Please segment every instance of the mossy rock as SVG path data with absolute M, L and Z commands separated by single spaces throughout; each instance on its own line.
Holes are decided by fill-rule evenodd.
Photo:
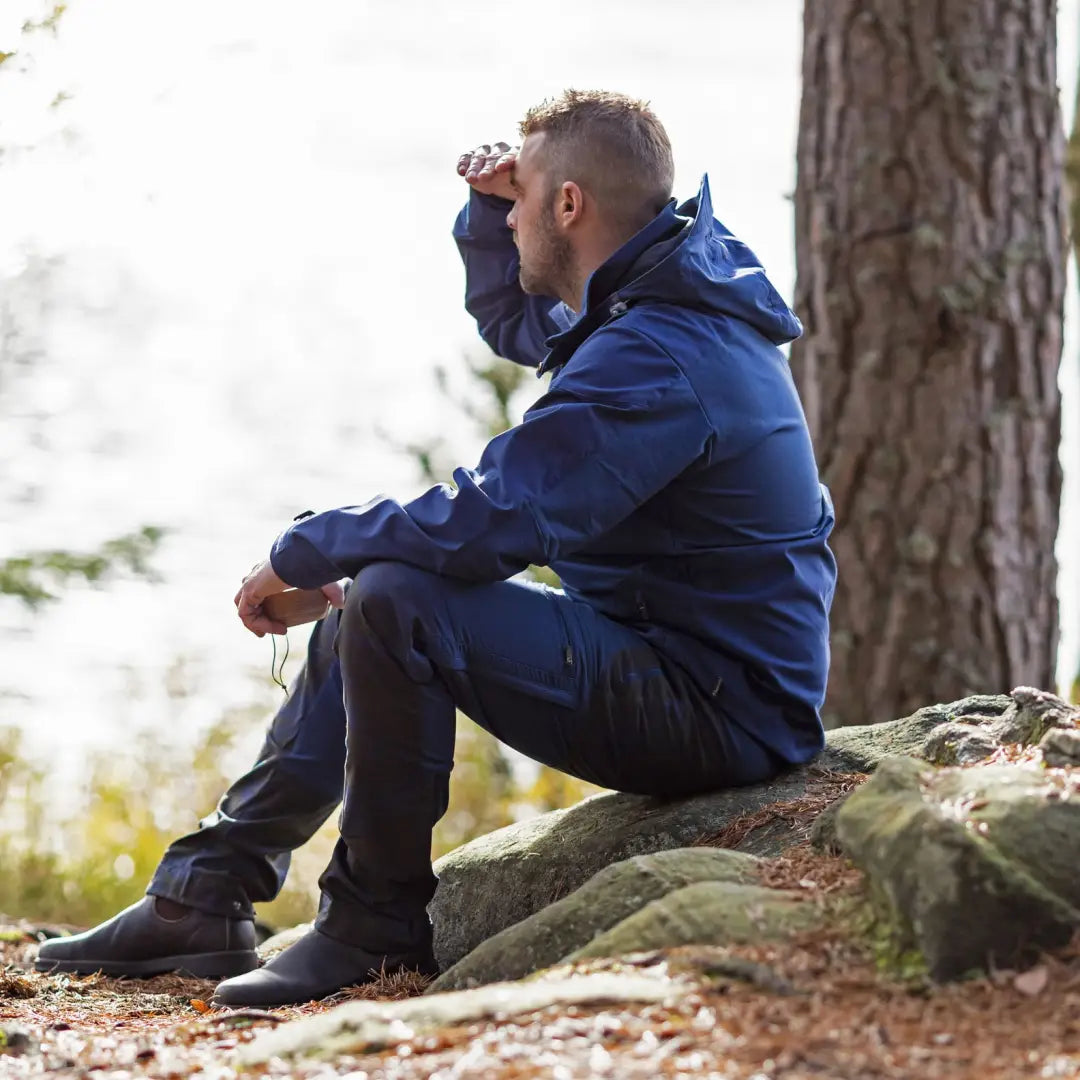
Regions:
M 637 952 L 695 944 L 730 945 L 782 940 L 821 925 L 825 917 L 820 907 L 792 893 L 753 885 L 728 882 L 702 882 L 684 887 L 648 904 L 567 957 L 570 962 L 597 957 L 621 956 Z
M 1053 768 L 1080 766 L 1080 729 L 1070 728 L 1054 728 L 1046 733 L 1039 743 L 1045 764 Z
M 919 757 L 934 764 L 945 765 L 967 765 L 990 758 L 1002 745 L 991 729 L 958 722 L 950 722 L 934 729 L 920 747 Z
M 484 835 L 447 854 L 434 865 L 440 883 L 428 911 L 434 925 L 435 956 L 444 972 L 484 941 L 571 893 L 608 865 L 636 856 L 691 846 L 717 834 L 744 815 L 755 814 L 774 803 L 803 798 L 820 783 L 813 771 L 799 768 L 768 783 L 675 800 L 616 793 L 597 794 L 565 810 L 557 810 Z M 758 855 L 775 855 L 800 838 L 787 823 L 780 828 L 752 833 L 737 846 Z
M 626 859 L 603 869 L 568 896 L 488 939 L 438 978 L 428 992 L 462 989 L 494 981 L 517 979 L 554 964 L 653 900 L 700 881 L 755 882 L 758 874 L 758 860 L 752 856 L 732 851 L 700 847 L 660 852 Z
M 978 695 L 947 704 L 929 706 L 897 721 L 828 731 L 825 750 L 811 766 L 790 769 L 768 783 L 673 800 L 617 793 L 600 794 L 567 809 L 554 811 L 477 838 L 440 859 L 435 867 L 440 883 L 429 909 L 435 931 L 435 955 L 445 971 L 486 940 L 568 895 L 605 867 L 631 857 L 693 845 L 724 834 L 730 825 L 752 815 L 760 819 L 731 845 L 738 850 L 767 858 L 807 838 L 812 822 L 767 813 L 775 804 L 796 803 L 821 794 L 839 774 L 872 772 L 883 758 L 899 753 L 918 755 L 937 727 L 962 724 L 974 744 L 992 745 L 978 733 L 986 729 L 998 743 L 1071 723 L 1077 711 L 1052 695 L 1022 688 L 1011 695 Z
M 906 717 L 891 721 L 840 728 L 827 733 L 827 746 L 822 758 L 837 771 L 872 772 L 885 757 L 901 754 L 918 756 L 923 745 L 934 730 L 946 724 L 961 723 L 973 727 L 988 727 L 997 722 L 1015 706 L 1012 697 L 1005 695 L 974 695 L 950 703 L 927 706 Z
M 1054 794 L 1046 772 L 1038 765 L 991 765 L 935 770 L 914 759 L 901 757 L 884 760 L 873 777 L 847 799 L 836 815 L 837 836 L 845 852 L 866 872 L 875 891 L 886 900 L 896 920 L 900 948 L 916 948 L 933 979 L 951 979 L 989 966 L 1019 967 L 1031 960 L 1039 948 L 1064 944 L 1080 921 L 1080 807 Z
M 836 832 L 836 817 L 839 810 L 848 796 L 843 796 L 819 814 L 814 820 L 809 831 L 808 840 L 814 849 L 825 854 L 834 855 L 842 854 Z

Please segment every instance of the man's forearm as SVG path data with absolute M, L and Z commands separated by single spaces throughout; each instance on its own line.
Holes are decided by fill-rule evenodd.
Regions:
M 559 302 L 551 298 L 524 294 L 518 281 L 519 259 L 512 233 L 504 220 L 513 204 L 508 200 L 471 191 L 469 201 L 459 214 L 454 227 L 454 234 L 466 271 L 465 307 L 476 321 L 481 337 L 498 356 L 529 366 L 538 365 L 546 354 L 545 339 L 559 329 L 550 316 L 551 309 Z

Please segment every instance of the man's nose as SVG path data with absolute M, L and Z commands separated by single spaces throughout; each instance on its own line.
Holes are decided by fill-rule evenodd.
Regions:
M 516 230 L 516 215 L 517 205 L 516 201 L 507 215 L 506 222 L 508 227 L 512 230 Z

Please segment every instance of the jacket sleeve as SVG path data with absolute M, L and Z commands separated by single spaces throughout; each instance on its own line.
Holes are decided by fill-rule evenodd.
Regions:
M 503 580 L 533 564 L 550 564 L 610 530 L 679 475 L 705 451 L 713 431 L 683 371 L 664 350 L 636 331 L 611 326 L 594 334 L 552 382 L 548 392 L 526 413 L 522 423 L 490 441 L 476 470 L 456 469 L 455 486 L 438 485 L 404 506 L 388 498 L 317 514 L 295 523 L 277 539 L 270 557 L 275 571 L 287 584 L 313 588 L 359 571 L 367 563 L 382 560 L 404 562 L 434 572 L 473 581 Z
M 466 271 L 465 307 L 476 321 L 481 337 L 498 356 L 529 366 L 537 366 L 546 354 L 545 339 L 562 328 L 551 317 L 551 311 L 562 303 L 554 298 L 524 294 L 519 283 L 519 256 L 506 220 L 513 203 L 501 198 L 480 194 L 472 190 L 467 204 L 458 215 L 453 231 Z

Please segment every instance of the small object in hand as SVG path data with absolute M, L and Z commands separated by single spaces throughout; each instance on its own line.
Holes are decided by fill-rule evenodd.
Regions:
M 268 618 L 289 627 L 311 622 L 324 618 L 329 613 L 330 603 L 320 589 L 291 589 L 265 597 L 262 603 L 262 610 Z

